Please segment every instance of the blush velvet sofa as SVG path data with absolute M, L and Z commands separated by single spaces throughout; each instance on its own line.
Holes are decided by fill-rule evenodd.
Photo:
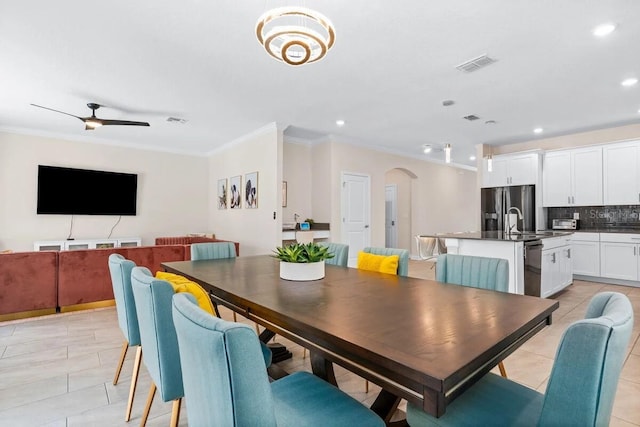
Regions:
M 108 256 L 116 252 L 140 266 L 148 267 L 154 274 L 161 269 L 161 262 L 190 260 L 190 244 L 166 244 L 151 246 L 55 251 L 23 252 L 0 254 L 0 321 L 55 313 L 99 306 L 113 305 L 114 296 L 108 266 Z M 235 242 L 237 252 L 240 246 Z

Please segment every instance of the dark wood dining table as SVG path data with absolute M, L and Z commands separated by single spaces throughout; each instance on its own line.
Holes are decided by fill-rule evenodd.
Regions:
M 325 278 L 315 281 L 288 281 L 279 278 L 279 260 L 267 255 L 218 260 L 162 262 L 164 269 L 187 277 L 203 286 L 217 302 L 279 334 L 309 349 L 314 373 L 337 385 L 333 369 L 334 362 L 380 386 L 382 390 L 371 407 L 389 423 L 401 398 L 421 407 L 437 418 L 445 413 L 447 405 L 521 345 L 551 322 L 552 312 L 559 307 L 558 301 L 440 283 L 428 280 L 327 265 Z

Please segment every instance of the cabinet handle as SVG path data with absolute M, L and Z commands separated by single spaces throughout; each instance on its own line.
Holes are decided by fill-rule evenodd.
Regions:
M 572 203 L 571 202 L 571 198 L 572 197 L 568 196 L 568 204 Z
M 634 256 L 636 256 L 636 248 L 634 245 Z
M 571 249 L 569 249 L 571 248 L 567 249 L 567 258 L 570 259 L 571 259 Z
M 572 196 L 572 204 L 575 204 L 575 198 L 576 197 Z
M 552 254 L 552 258 L 551 262 L 555 264 L 556 262 L 556 253 L 554 253 Z

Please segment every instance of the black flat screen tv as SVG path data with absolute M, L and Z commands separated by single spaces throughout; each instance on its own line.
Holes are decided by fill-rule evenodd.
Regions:
M 136 215 L 137 188 L 137 175 L 134 174 L 38 165 L 37 214 L 97 215 L 115 215 L 132 216 Z

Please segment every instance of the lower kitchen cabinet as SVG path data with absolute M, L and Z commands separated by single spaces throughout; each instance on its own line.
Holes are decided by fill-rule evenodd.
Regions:
M 611 242 L 600 242 L 601 264 L 601 272 L 600 276 L 610 278 L 635 281 L 639 281 L 639 263 L 638 261 L 640 245 L 631 243 Z
M 573 270 L 572 249 L 568 238 L 563 237 L 561 238 L 542 239 L 543 246 L 541 264 L 541 286 L 540 297 L 545 298 L 554 294 L 565 288 L 573 282 Z
M 588 276 L 600 276 L 600 237 L 599 233 L 577 232 L 571 238 L 571 254 L 573 266 L 573 274 Z

